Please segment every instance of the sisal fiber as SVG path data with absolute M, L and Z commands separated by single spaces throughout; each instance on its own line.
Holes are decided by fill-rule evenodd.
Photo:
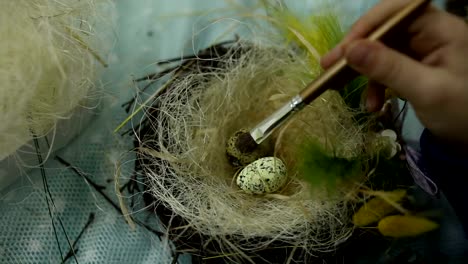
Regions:
M 96 90 L 96 72 L 106 65 L 98 51 L 103 47 L 102 37 L 95 30 L 99 22 L 109 19 L 101 8 L 105 1 L 93 0 L 83 0 L 79 1 L 69 0 L 58 1 L 54 0 L 17 0 L 17 1 L 0 1 L 0 33 L 2 40 L 0 47 L 0 160 L 12 154 L 20 147 L 25 144 L 35 136 L 43 136 L 54 129 L 56 122 L 62 119 L 67 119 L 71 117 L 73 109 L 79 106 L 87 106 L 86 102 Z

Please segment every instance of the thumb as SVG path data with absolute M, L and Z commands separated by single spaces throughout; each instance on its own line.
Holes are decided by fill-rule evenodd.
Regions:
M 372 80 L 395 90 L 401 95 L 411 101 L 418 98 L 423 92 L 424 86 L 423 82 L 427 80 L 429 72 L 431 68 L 389 48 L 378 42 L 374 42 L 367 40 L 358 40 L 351 43 L 345 47 L 345 57 L 349 65 L 358 72 L 368 77 Z

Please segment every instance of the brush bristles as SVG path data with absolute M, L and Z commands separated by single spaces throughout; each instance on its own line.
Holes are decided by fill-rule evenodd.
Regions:
M 250 134 L 251 133 L 242 132 L 237 135 L 236 146 L 238 150 L 242 153 L 250 153 L 256 149 L 258 145 Z
M 259 146 L 253 139 L 248 131 L 243 128 L 235 133 L 232 137 L 227 140 L 226 147 L 226 154 L 231 164 L 235 167 L 241 167 L 247 165 L 252 162 L 266 155 L 272 155 L 271 150 L 272 148 L 265 144 Z

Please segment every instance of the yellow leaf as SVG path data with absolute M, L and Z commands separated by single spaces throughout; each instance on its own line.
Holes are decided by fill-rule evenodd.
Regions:
M 353 216 L 353 224 L 359 227 L 367 226 L 378 221 L 383 217 L 392 213 L 396 211 L 396 207 L 391 203 L 399 203 L 406 195 L 406 191 L 401 189 L 400 189 L 389 192 L 383 192 L 383 197 L 375 197 L 370 200 L 363 205 Z
M 426 218 L 416 216 L 408 215 L 393 215 L 384 218 L 380 221 L 378 225 L 378 229 L 382 235 L 395 238 L 410 237 L 418 236 L 436 229 L 440 226 L 437 223 Z

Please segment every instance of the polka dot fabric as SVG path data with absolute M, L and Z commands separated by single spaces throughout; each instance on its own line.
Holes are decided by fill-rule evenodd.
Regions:
M 120 118 L 126 113 L 116 108 L 105 111 L 98 116 L 94 123 L 65 149 L 52 155 L 46 163 L 44 169 L 47 185 L 45 187 L 40 169 L 34 169 L 22 177 L 22 181 L 3 191 L 0 206 L 0 263 L 59 263 L 65 258 L 67 263 L 173 263 L 173 252 L 164 244 L 164 236 L 155 231 L 162 231 L 157 224 L 157 216 L 149 211 L 141 210 L 133 217 L 142 224 L 136 224 L 135 231 L 126 222 L 120 209 L 114 186 L 114 176 L 116 164 L 122 163 L 120 184 L 125 184 L 133 171 L 135 157 L 129 154 L 125 156 L 133 147 L 132 142 L 133 138 L 112 133 L 111 127 L 116 127 L 122 119 L 115 117 L 115 112 L 121 112 Z M 181 257 L 178 263 L 188 262 L 186 257 Z M 69 244 L 73 245 L 74 257 Z M 135 204 L 134 211 L 141 205 Z M 105 119 L 108 125 L 102 125 Z M 95 134 L 104 134 L 103 138 Z M 123 192 L 124 197 L 129 195 Z

